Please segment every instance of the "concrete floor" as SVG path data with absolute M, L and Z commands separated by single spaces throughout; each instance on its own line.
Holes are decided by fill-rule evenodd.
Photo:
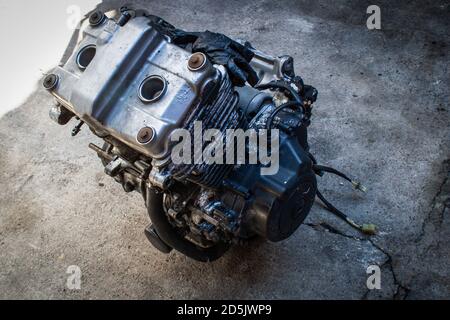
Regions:
M 340 208 L 359 221 L 377 223 L 380 231 L 377 236 L 366 238 L 329 214 L 318 204 L 314 206 L 305 224 L 288 240 L 280 243 L 257 241 L 245 247 L 235 247 L 220 260 L 206 264 L 196 262 L 174 252 L 166 256 L 153 248 L 142 233 L 149 220 L 142 199 L 136 194 L 126 195 L 119 185 L 103 174 L 103 169 L 95 154 L 87 148 L 87 143 L 99 141 L 85 128 L 75 139 L 70 137 L 70 127 L 59 127 L 47 117 L 53 99 L 41 89 L 36 89 L 23 104 L 0 119 L 0 176 L 2 183 L 0 198 L 0 298 L 88 299 L 107 298 L 142 298 L 146 299 L 197 298 L 381 299 L 450 298 L 450 273 L 449 158 L 449 77 L 448 48 L 450 44 L 449 7 L 447 1 L 378 1 L 382 14 L 382 31 L 369 31 L 365 25 L 367 3 L 363 1 L 239 1 L 142 1 L 141 6 L 186 30 L 209 30 L 248 40 L 258 49 L 275 55 L 290 54 L 295 58 L 297 73 L 320 91 L 310 132 L 312 151 L 322 163 L 332 165 L 361 179 L 369 189 L 367 196 L 361 196 L 333 177 L 320 178 L 321 190 Z M 366 267 L 371 264 L 380 264 L 382 272 L 381 290 L 369 291 L 366 286 Z M 81 290 L 69 290 L 66 286 L 68 265 L 78 265 L 82 272 Z M 113 2 L 105 2 L 102 7 L 114 6 Z

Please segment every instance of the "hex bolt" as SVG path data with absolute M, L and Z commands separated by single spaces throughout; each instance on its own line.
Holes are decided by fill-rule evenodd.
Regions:
M 55 74 L 49 74 L 44 78 L 43 83 L 44 88 L 48 90 L 53 90 L 57 86 L 59 79 L 59 77 Z
M 201 52 L 197 52 L 193 54 L 192 54 L 189 59 L 188 62 L 188 67 L 191 71 L 195 71 L 199 70 L 205 65 L 207 60 L 206 56 L 202 53 Z
M 89 22 L 91 26 L 97 26 L 101 24 L 104 20 L 106 17 L 104 13 L 102 11 L 98 10 L 91 14 L 89 18 Z
M 137 135 L 137 141 L 142 144 L 148 143 L 149 142 L 153 139 L 154 135 L 154 131 L 153 128 L 149 127 L 144 127 L 140 129 Z
M 122 26 L 123 26 L 132 18 L 131 14 L 127 11 L 123 11 L 117 22 L 117 25 Z

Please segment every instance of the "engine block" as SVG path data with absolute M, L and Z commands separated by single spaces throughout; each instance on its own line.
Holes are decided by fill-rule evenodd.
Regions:
M 232 243 L 240 243 L 258 235 L 273 241 L 280 241 L 290 236 L 304 220 L 314 201 L 317 189 L 315 174 L 307 140 L 307 128 L 310 123 L 312 104 L 317 99 L 317 91 L 294 74 L 293 59 L 289 56 L 272 57 L 255 49 L 248 43 L 235 41 L 221 34 L 209 32 L 187 32 L 176 28 L 160 18 L 139 10 L 122 8 L 118 15 L 96 11 L 83 23 L 78 42 L 71 54 L 44 79 L 44 86 L 55 98 L 56 104 L 50 111 L 50 117 L 59 124 L 67 124 L 73 117 L 80 121 L 71 133 L 75 135 L 85 123 L 94 134 L 104 140 L 103 146 L 90 145 L 102 161 L 106 173 L 122 185 L 126 192 L 138 191 L 144 198 L 152 223 L 144 229 L 146 236 L 155 247 L 166 253 L 175 249 L 196 260 L 211 261 L 223 255 Z M 271 141 L 271 153 L 279 153 L 279 168 L 270 175 L 260 174 L 266 163 L 175 163 L 171 157 L 175 143 L 172 136 L 181 128 L 193 136 L 200 121 L 202 135 L 211 128 L 224 137 L 230 129 L 254 130 L 258 133 L 279 132 L 276 150 Z M 197 147 L 203 150 L 211 146 L 212 141 L 202 141 Z M 244 139 L 244 148 L 248 154 L 254 146 Z

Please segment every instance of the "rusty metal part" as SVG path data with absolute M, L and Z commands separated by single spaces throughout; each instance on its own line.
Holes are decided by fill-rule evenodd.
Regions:
M 154 135 L 154 130 L 150 127 L 145 127 L 140 129 L 137 135 L 137 141 L 140 143 L 144 144 L 149 142 L 153 139 Z
M 192 54 L 188 61 L 188 68 L 192 71 L 196 71 L 200 69 L 205 65 L 207 60 L 206 56 L 202 53 L 201 52 L 197 52 L 193 54 Z

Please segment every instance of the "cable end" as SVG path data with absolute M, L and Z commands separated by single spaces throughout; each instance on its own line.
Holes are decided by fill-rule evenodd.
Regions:
M 353 181 L 352 179 L 351 183 L 354 189 L 357 190 L 358 190 L 365 193 L 367 192 L 367 188 L 359 182 L 357 181 Z
M 361 226 L 354 221 L 348 217 L 345 218 L 345 219 L 348 224 L 357 229 L 360 229 L 361 231 Z
M 363 224 L 360 230 L 364 233 L 370 235 L 374 235 L 376 234 L 376 230 L 377 228 L 375 224 Z

